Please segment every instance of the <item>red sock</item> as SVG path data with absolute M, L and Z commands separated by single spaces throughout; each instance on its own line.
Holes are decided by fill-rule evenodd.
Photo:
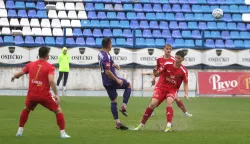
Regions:
M 64 130 L 65 128 L 65 122 L 63 113 L 58 113 L 57 115 L 56 113 L 57 125 L 59 126 L 60 130 Z
M 25 123 L 27 122 L 30 111 L 25 109 L 24 109 L 21 114 L 20 116 L 19 127 L 24 127 Z
M 141 123 L 145 124 L 146 123 L 148 119 L 151 115 L 153 111 L 149 106 L 144 113 L 143 118 L 142 117 Z
M 180 109 L 185 113 L 186 111 L 186 109 L 182 101 L 183 100 L 178 100 L 180 101 L 176 101 L 177 104 Z
M 173 123 L 172 122 L 173 115 L 173 111 L 172 107 L 167 107 L 166 110 L 166 114 L 167 122 Z

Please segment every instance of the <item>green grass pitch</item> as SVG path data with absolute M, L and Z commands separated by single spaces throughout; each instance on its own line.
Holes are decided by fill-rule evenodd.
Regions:
M 250 144 L 250 98 L 191 98 L 191 103 L 183 99 L 188 111 L 193 114 L 192 118 L 185 117 L 179 108 L 174 103 L 174 117 L 173 122 L 175 131 L 170 133 L 165 133 L 160 130 L 159 125 L 164 129 L 165 117 L 165 103 L 155 110 L 155 114 L 148 122 L 143 131 L 126 131 L 116 130 L 114 121 L 110 112 L 110 103 L 108 97 L 61 97 L 61 104 L 66 120 L 66 131 L 73 138 L 69 139 L 59 139 L 59 130 L 57 126 L 54 114 L 41 106 L 38 106 L 34 112 L 31 112 L 22 137 L 18 138 L 15 136 L 18 126 L 19 116 L 21 111 L 24 107 L 24 103 L 25 97 L 2 96 L 0 99 L 0 144 L 164 144 Z M 120 118 L 123 123 L 131 127 L 137 126 L 145 109 L 149 105 L 150 98 L 140 98 L 132 97 L 129 102 L 128 109 L 129 116 L 127 118 L 119 113 Z M 123 98 L 119 97 L 119 106 Z

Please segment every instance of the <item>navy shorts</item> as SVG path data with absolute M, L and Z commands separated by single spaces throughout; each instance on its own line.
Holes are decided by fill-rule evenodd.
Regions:
M 115 100 L 118 95 L 116 90 L 119 89 L 126 89 L 130 84 L 131 83 L 127 82 L 128 81 L 122 78 L 118 78 L 121 79 L 123 81 L 123 85 L 121 87 L 120 85 L 116 83 L 112 85 L 108 86 L 105 86 L 105 88 L 108 94 L 111 101 Z

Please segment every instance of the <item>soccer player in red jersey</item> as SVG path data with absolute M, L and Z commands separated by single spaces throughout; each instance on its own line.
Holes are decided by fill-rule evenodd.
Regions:
M 167 43 L 164 47 L 164 55 L 158 58 L 157 61 L 156 69 L 158 70 L 161 66 L 162 68 L 166 62 L 174 62 L 175 60 L 176 59 L 172 56 L 171 55 L 172 50 L 172 46 L 168 44 Z M 183 111 L 184 115 L 188 117 L 192 117 L 192 114 L 189 114 L 186 109 L 183 102 L 182 101 L 182 100 L 177 97 L 175 100 L 176 103 L 179 108 Z M 160 85 L 165 78 L 162 76 L 160 76 L 157 83 L 156 83 L 154 90 L 156 90 Z M 155 78 L 155 75 L 152 81 L 152 85 L 154 85 L 155 83 L 156 76 Z M 157 103 L 160 105 L 163 101 L 165 99 L 163 99 Z M 153 116 L 153 113 L 152 114 Z
M 22 70 L 14 74 L 14 75 L 11 79 L 12 82 L 14 82 L 14 79 L 17 79 L 25 74 L 29 74 L 29 87 L 25 103 L 26 107 L 23 110 L 21 114 L 19 124 L 19 128 L 17 133 L 16 136 L 22 136 L 24 128 L 24 126 L 28 119 L 29 114 L 31 110 L 33 111 L 38 104 L 40 104 L 46 108 L 52 111 L 56 114 L 56 117 L 57 123 L 60 129 L 61 138 L 70 138 L 70 136 L 66 134 L 65 129 L 65 123 L 64 116 L 61 109 L 59 105 L 60 101 L 58 93 L 54 79 L 54 73 L 55 69 L 53 65 L 49 64 L 47 61 L 49 57 L 50 48 L 46 47 L 41 47 L 39 50 L 39 60 L 32 62 L 28 63 Z M 50 92 L 50 85 L 55 95 L 54 97 Z
M 167 103 L 166 114 L 167 125 L 165 131 L 166 132 L 167 132 L 171 131 L 173 115 L 173 110 L 172 105 L 175 100 L 177 97 L 177 92 L 178 92 L 182 82 L 184 82 L 184 97 L 188 100 L 189 100 L 188 95 L 188 72 L 186 68 L 181 64 L 184 59 L 185 55 L 183 51 L 178 51 L 175 56 L 175 61 L 173 62 L 165 62 L 164 67 L 160 67 L 158 70 L 154 69 L 154 75 L 157 76 L 161 75 L 165 78 L 164 79 L 161 84 L 160 87 L 155 90 L 154 93 L 152 100 L 149 106 L 146 110 L 142 118 L 140 125 L 133 130 L 139 130 L 143 128 L 148 119 L 151 115 L 155 107 L 157 107 L 159 103 L 159 101 L 166 99 Z

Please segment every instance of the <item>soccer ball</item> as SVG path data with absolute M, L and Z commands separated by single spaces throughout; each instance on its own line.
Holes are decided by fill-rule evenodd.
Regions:
M 223 15 L 223 10 L 218 8 L 217 8 L 213 10 L 212 13 L 213 17 L 216 19 L 220 19 Z

